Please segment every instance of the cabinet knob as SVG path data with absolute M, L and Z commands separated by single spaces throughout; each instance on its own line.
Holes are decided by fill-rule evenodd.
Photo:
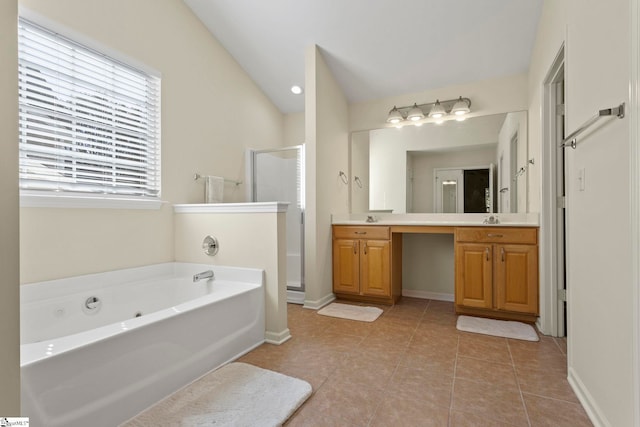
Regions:
M 487 237 L 493 237 L 500 238 L 504 237 L 503 234 L 489 233 L 488 232 Z
M 489 247 L 486 247 L 485 249 L 486 257 L 486 261 L 489 261 L 490 259 L 490 252 Z
M 355 231 L 355 234 L 361 235 L 365 235 L 368 233 L 365 231 Z
M 353 246 L 354 255 L 357 255 L 357 243 L 358 242 L 354 241 Z
M 501 261 L 504 262 L 505 262 L 505 252 L 504 248 L 501 248 Z
M 365 240 L 364 243 L 364 254 L 367 255 L 367 244 Z

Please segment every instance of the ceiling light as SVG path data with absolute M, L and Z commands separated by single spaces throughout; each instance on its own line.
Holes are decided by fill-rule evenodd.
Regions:
M 455 116 L 456 120 L 463 121 L 465 115 L 470 112 L 471 100 L 460 96 L 458 99 L 454 99 L 442 101 L 437 100 L 433 103 L 429 103 L 419 104 L 415 103 L 411 106 L 394 107 L 389 111 L 386 122 L 396 126 L 406 120 L 417 122 L 421 121 L 426 118 L 424 112 L 427 108 L 429 112 L 427 117 L 431 119 L 436 119 L 438 123 L 442 123 L 449 114 Z
M 303 92 L 303 88 L 297 85 L 295 85 L 291 87 L 291 92 L 297 95 L 302 94 Z
M 404 120 L 404 118 L 400 111 L 394 106 L 392 110 L 390 110 L 390 111 L 387 118 L 387 122 L 390 123 L 395 124 L 399 123 Z
M 443 117 L 446 113 L 446 112 L 444 108 L 440 103 L 438 99 L 431 109 L 429 113 L 429 117 L 431 118 L 435 118 L 437 119 Z
M 412 121 L 416 121 L 424 119 L 424 114 L 421 108 L 420 107 L 419 108 L 415 102 L 413 107 L 409 112 L 407 116 L 407 119 Z
M 451 110 L 451 113 L 457 115 L 455 116 L 460 116 L 466 114 L 470 112 L 470 101 L 469 103 L 460 96 L 458 100 L 453 106 Z

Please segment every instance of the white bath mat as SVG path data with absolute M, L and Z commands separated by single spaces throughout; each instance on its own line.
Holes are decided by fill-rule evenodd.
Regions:
M 532 326 L 521 322 L 513 321 L 507 321 L 468 316 L 460 315 L 457 320 L 457 329 L 463 331 L 488 335 L 531 341 L 539 341 L 539 337 Z
M 281 426 L 311 394 L 312 386 L 305 381 L 243 363 L 237 362 L 227 365 L 203 377 L 154 406 L 123 425 L 124 427 L 175 426 L 193 427 L 200 426 L 249 426 L 254 427 Z
M 332 303 L 318 311 L 318 314 L 327 316 L 367 322 L 373 322 L 383 313 L 382 309 L 374 307 L 369 307 L 337 303 Z

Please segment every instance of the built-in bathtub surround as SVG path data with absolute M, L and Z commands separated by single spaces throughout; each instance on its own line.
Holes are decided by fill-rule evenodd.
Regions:
M 124 421 L 208 372 L 236 358 L 264 342 L 264 271 L 256 269 L 215 266 L 206 264 L 166 263 L 150 266 L 30 284 L 21 286 L 21 339 L 22 415 L 29 417 L 33 425 L 57 427 L 111 427 Z M 210 270 L 214 277 L 193 283 L 193 276 Z
M 188 204 L 174 205 L 175 260 L 179 262 L 209 263 L 217 265 L 258 268 L 265 270 L 266 325 L 265 340 L 273 344 L 281 344 L 290 338 L 286 315 L 287 307 L 286 279 L 287 275 L 286 238 L 286 214 L 288 203 L 278 202 L 260 202 L 256 203 Z M 207 234 L 217 237 L 220 249 L 214 258 L 204 254 L 202 248 L 202 240 Z

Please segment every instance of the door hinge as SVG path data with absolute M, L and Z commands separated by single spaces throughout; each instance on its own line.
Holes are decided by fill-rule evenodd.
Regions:
M 557 198 L 557 207 L 563 209 L 567 208 L 566 207 L 566 196 L 560 196 L 558 197 Z
M 558 301 L 565 302 L 567 301 L 567 294 L 566 289 L 558 289 L 557 294 Z
M 559 104 L 557 105 L 556 106 L 556 114 L 559 116 L 564 116 L 565 114 L 565 104 Z

